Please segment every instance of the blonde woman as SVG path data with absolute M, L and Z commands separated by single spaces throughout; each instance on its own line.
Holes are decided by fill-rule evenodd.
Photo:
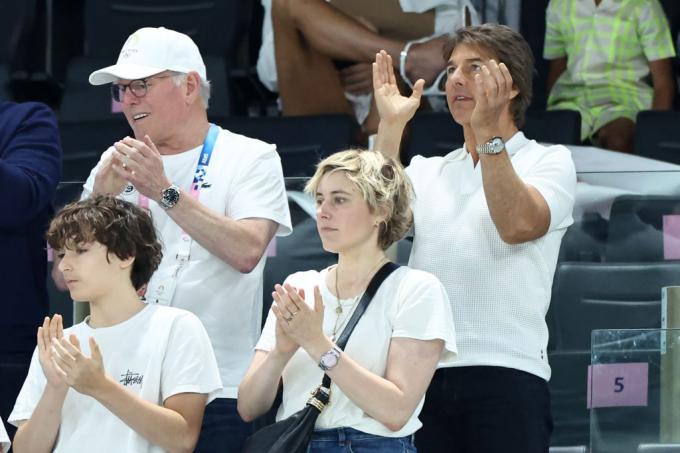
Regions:
M 411 224 L 409 205 L 412 197 L 412 189 L 404 172 L 398 164 L 378 153 L 353 150 L 334 154 L 322 161 L 305 190 L 316 198 L 318 230 L 325 250 L 339 254 L 338 264 L 321 271 L 299 272 L 288 277 L 283 285 L 276 285 L 272 294 L 274 301 L 250 367 L 239 387 L 238 410 L 244 420 L 249 421 L 268 411 L 274 402 L 279 382 L 283 379 L 283 400 L 277 414 L 278 421 L 303 408 L 311 391 L 318 386 L 325 371 L 332 380 L 330 403 L 318 417 L 309 452 L 414 452 L 413 433 L 421 427 L 418 417 L 426 391 L 437 365 L 450 363 L 456 356 L 454 327 L 446 293 L 439 281 L 429 273 L 402 267 L 393 272 L 382 284 L 350 337 L 344 352 L 334 344 L 376 271 L 387 261 L 385 250 L 406 233 Z

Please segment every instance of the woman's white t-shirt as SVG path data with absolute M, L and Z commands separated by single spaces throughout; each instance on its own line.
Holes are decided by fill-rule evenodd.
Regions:
M 450 366 L 456 356 L 455 334 L 452 315 L 446 292 L 441 283 L 432 275 L 423 271 L 402 267 L 393 272 L 382 284 L 349 339 L 344 352 L 360 365 L 378 376 L 384 376 L 391 339 L 395 336 L 423 340 L 442 339 L 445 343 L 438 366 Z M 417 418 L 424 401 L 423 397 L 411 417 L 401 430 L 394 432 L 367 414 L 346 396 L 336 384 L 331 383 L 331 403 L 321 412 L 316 424 L 316 429 L 325 429 L 337 427 L 350 427 L 366 433 L 387 437 L 400 437 L 412 434 L 423 425 Z M 302 409 L 309 398 L 310 392 L 320 385 L 324 373 L 303 349 L 298 349 L 283 371 L 283 400 L 277 414 L 277 420 L 281 420 Z M 304 289 L 307 303 L 313 307 L 313 288 L 318 285 L 325 305 L 323 325 L 324 334 L 330 337 L 339 315 L 338 337 L 351 313 L 354 299 L 341 300 L 344 310 L 340 315 L 336 313 L 337 299 L 329 290 L 325 283 L 328 269 L 295 273 L 287 278 L 286 282 L 299 289 Z M 276 319 L 271 310 L 256 349 L 270 351 L 275 345 L 275 331 Z

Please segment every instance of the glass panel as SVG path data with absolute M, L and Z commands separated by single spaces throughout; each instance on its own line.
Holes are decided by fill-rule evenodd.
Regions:
M 680 451 L 680 404 L 677 398 L 680 394 L 680 330 L 639 329 L 607 330 L 593 330 L 591 355 L 592 365 L 589 375 L 590 405 L 591 453 L 635 453 L 644 451 L 669 452 Z M 661 450 L 659 443 L 666 444 L 667 449 Z

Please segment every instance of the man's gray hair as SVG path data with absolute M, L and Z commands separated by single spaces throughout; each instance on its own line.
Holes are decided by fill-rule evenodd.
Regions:
M 200 84 L 200 95 L 202 104 L 205 109 L 208 109 L 211 92 L 211 88 L 210 81 L 204 80 L 199 76 Z M 174 81 L 175 85 L 180 86 L 187 78 L 187 74 L 178 72 L 172 72 L 172 80 Z

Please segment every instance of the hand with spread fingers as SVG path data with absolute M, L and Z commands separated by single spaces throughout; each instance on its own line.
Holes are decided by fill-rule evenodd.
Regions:
M 68 385 L 63 376 L 55 365 L 53 360 L 54 356 L 52 352 L 52 340 L 59 341 L 63 338 L 63 321 L 61 315 L 55 314 L 52 319 L 45 317 L 42 326 L 38 328 L 37 339 L 37 346 L 39 361 L 47 381 L 47 385 L 57 390 L 67 390 Z
M 382 50 L 376 55 L 376 59 L 373 65 L 373 84 L 375 101 L 380 116 L 381 122 L 405 124 L 411 119 L 419 107 L 424 85 L 424 80 L 420 79 L 415 83 L 411 97 L 401 95 L 398 88 L 394 72 L 391 56 Z
M 470 119 L 471 126 L 480 143 L 485 142 L 494 136 L 500 122 L 501 114 L 517 93 L 513 88 L 513 81 L 509 71 L 504 63 L 499 64 L 491 58 L 482 66 L 481 71 L 474 75 L 473 93 L 475 101 L 475 106 Z
M 75 335 L 70 335 L 69 339 L 64 338 L 52 340 L 52 358 L 57 369 L 63 377 L 68 385 L 80 393 L 91 396 L 95 396 L 105 383 L 107 378 L 105 373 L 102 356 L 98 346 L 93 337 L 89 339 L 91 351 L 91 358 L 86 357 L 81 351 L 80 344 Z
M 291 340 L 304 349 L 325 338 L 322 328 L 324 313 L 324 305 L 318 287 L 315 287 L 314 296 L 315 302 L 313 308 L 308 306 L 297 290 L 288 283 L 283 286 L 276 284 L 275 289 L 274 303 L 272 310 L 277 319 L 277 324 Z
M 165 173 L 161 155 L 149 136 L 145 134 L 144 142 L 128 137 L 114 144 L 114 156 L 118 162 L 113 162 L 113 170 L 122 178 L 128 181 L 143 195 L 157 202 L 160 200 L 162 191 L 168 188 L 171 184 Z

